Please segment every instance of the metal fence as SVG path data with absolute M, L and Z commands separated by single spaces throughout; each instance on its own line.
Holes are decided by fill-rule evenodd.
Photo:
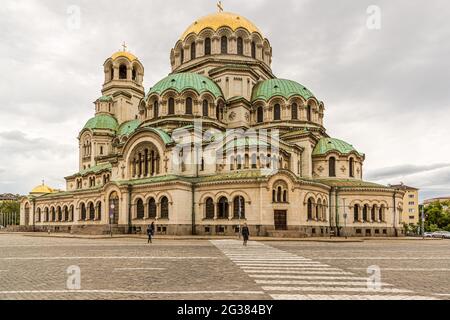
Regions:
M 0 228 L 2 227 L 15 226 L 20 225 L 20 213 L 4 213 L 0 212 Z

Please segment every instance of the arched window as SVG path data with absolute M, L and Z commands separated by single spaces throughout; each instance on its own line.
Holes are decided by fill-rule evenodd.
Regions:
M 251 157 L 251 168 L 253 169 L 257 169 L 257 155 L 255 154 L 254 153 Z
M 281 202 L 282 200 L 282 189 L 280 185 L 277 189 L 277 202 Z
M 69 211 L 69 221 L 72 222 L 74 221 L 74 207 L 75 206 L 71 205 Z
M 113 224 L 118 224 L 119 222 L 119 209 L 120 211 L 119 204 L 119 197 L 117 193 L 116 192 L 112 192 L 109 197 L 108 206 L 109 213 L 110 217 L 110 223 Z
M 239 55 L 243 55 L 244 53 L 244 46 L 243 39 L 242 37 L 238 37 L 237 42 L 237 54 Z
M 256 43 L 253 41 L 251 44 L 251 55 L 253 59 L 256 59 Z
M 263 107 L 259 107 L 257 110 L 257 123 L 262 123 L 264 120 L 264 112 Z
M 279 104 L 275 104 L 274 109 L 274 118 L 275 122 L 277 120 L 281 120 L 281 108 Z
M 369 207 L 368 205 L 364 205 L 363 210 L 363 221 L 366 222 L 368 221 L 368 211 Z
M 185 105 L 185 114 L 190 115 L 194 114 L 193 113 L 193 102 L 192 98 L 188 97 L 186 100 Z
M 283 193 L 283 202 L 286 203 L 287 201 L 287 190 L 284 190 Z
M 330 157 L 329 160 L 329 177 L 336 177 L 336 158 L 332 157 Z
M 204 117 L 208 117 L 209 115 L 209 104 L 207 100 L 204 100 L 203 103 L 203 115 Z
M 46 208 L 44 210 L 44 222 L 48 222 L 49 220 L 49 210 L 50 209 Z
M 158 118 L 159 116 L 159 105 L 158 101 L 155 101 L 154 104 L 153 108 L 154 110 L 153 109 L 154 113 L 154 118 Z
M 220 121 L 224 120 L 223 119 L 223 104 L 221 103 L 219 103 L 216 108 L 216 118 Z
M 132 80 L 135 81 L 136 81 L 137 77 L 137 72 L 135 68 L 133 66 L 132 73 Z
M 292 120 L 297 120 L 298 118 L 298 106 L 295 102 L 293 105 L 292 103 L 291 112 L 291 116 Z
M 58 221 L 62 221 L 62 212 L 61 207 L 58 207 L 57 210 L 57 219 Z
M 56 217 L 55 208 L 52 207 L 51 210 L 51 221 L 54 222 L 56 221 Z
M 127 78 L 127 66 L 125 65 L 120 65 L 119 70 L 119 79 L 124 80 L 128 79 Z
M 39 207 L 37 210 L 36 222 L 41 222 L 41 210 Z
M 196 46 L 195 42 L 192 42 L 190 47 L 191 53 L 191 60 L 195 59 L 196 57 Z
M 204 47 L 205 55 L 211 55 L 211 40 L 210 38 L 206 38 L 205 40 Z
M 214 202 L 212 198 L 208 198 L 206 201 L 205 208 L 205 215 L 206 219 L 214 219 L 215 212 L 214 203 Z
M 358 222 L 359 220 L 359 214 L 360 208 L 358 204 L 355 204 L 354 207 L 354 222 Z
M 349 163 L 349 176 L 353 178 L 354 176 L 354 158 L 350 158 Z
M 180 50 L 180 62 L 183 63 L 184 61 L 184 50 L 183 46 Z
M 379 209 L 379 221 L 384 222 L 385 220 L 384 213 L 384 209 L 385 209 L 384 205 L 381 205 Z
M 174 115 L 175 113 L 175 102 L 174 98 L 169 98 L 168 103 L 168 114 L 170 115 Z
M 161 200 L 161 218 L 164 219 L 169 219 L 169 201 L 167 197 L 163 197 Z
M 318 203 L 316 206 L 316 213 L 315 218 L 318 222 L 320 219 L 320 215 L 322 214 L 320 214 L 322 206 L 321 201 L 319 198 Z
M 273 190 L 272 193 L 272 202 L 275 203 L 276 201 L 276 190 Z
M 307 207 L 307 214 L 308 220 L 313 220 L 313 202 L 311 198 L 309 200 L 308 198 Z
M 111 81 L 114 80 L 114 68 L 115 67 L 111 66 L 110 71 L 111 78 L 110 79 Z
M 86 211 L 86 207 L 84 203 L 82 203 L 81 206 L 81 215 L 80 219 L 84 221 L 85 219 L 86 221 L 87 216 Z
M 149 201 L 148 206 L 149 218 L 151 219 L 155 219 L 157 215 L 157 209 L 156 202 L 154 198 L 151 198 Z
M 138 219 L 140 220 L 144 219 L 145 214 L 144 211 L 144 203 L 142 199 L 138 199 L 136 205 L 137 220 Z
M 308 105 L 307 108 L 307 121 L 312 121 L 312 109 L 310 105 Z
M 218 219 L 228 219 L 229 215 L 229 206 L 228 199 L 224 197 L 221 197 L 217 205 L 218 207 Z
M 376 217 L 376 206 L 373 206 L 371 210 L 371 221 L 374 222 L 377 220 Z
M 99 222 L 102 218 L 102 204 L 103 203 L 99 202 L 97 204 L 97 220 L 99 220 Z
M 226 36 L 222 36 L 221 41 L 221 53 L 223 54 L 227 54 L 228 52 L 228 38 Z
M 237 155 L 236 160 L 236 166 L 237 170 L 241 170 L 242 168 L 242 157 L 241 155 Z
M 240 219 L 238 218 L 245 219 L 245 201 L 244 197 L 240 196 L 238 196 L 234 198 L 233 205 L 233 215 L 235 219 Z
M 91 202 L 89 205 L 89 220 L 90 220 L 94 221 L 95 219 L 95 208 L 94 203 Z
M 63 209 L 63 220 L 67 222 L 68 220 L 69 222 L 69 211 L 67 207 L 65 206 Z

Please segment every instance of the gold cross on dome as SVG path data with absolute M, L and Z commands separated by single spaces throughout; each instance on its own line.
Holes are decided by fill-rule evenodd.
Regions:
M 222 1 L 219 1 L 217 4 L 218 10 L 219 12 L 223 12 L 224 11 Z
M 127 48 L 127 46 L 125 42 L 124 42 L 122 46 L 123 48 L 124 53 L 125 52 Z

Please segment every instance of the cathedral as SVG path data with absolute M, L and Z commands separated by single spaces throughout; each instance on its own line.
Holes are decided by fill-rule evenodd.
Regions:
M 242 15 L 220 11 L 196 20 L 179 38 L 170 53 L 171 73 L 147 90 L 143 87 L 144 67 L 139 58 L 125 48 L 113 54 L 103 64 L 104 80 L 100 96 L 95 102 L 95 114 L 79 132 L 79 171 L 66 177 L 66 190 L 55 190 L 43 183 L 21 200 L 21 225 L 23 230 L 79 233 L 84 234 L 145 233 L 147 224 L 155 222 L 157 235 L 237 235 L 244 222 L 248 225 L 252 236 L 293 237 L 360 236 L 366 237 L 402 236 L 401 223 L 403 192 L 392 188 L 363 180 L 364 154 L 348 143 L 329 136 L 324 126 L 325 104 L 310 90 L 299 82 L 275 77 L 271 68 L 273 51 L 270 42 L 256 25 Z

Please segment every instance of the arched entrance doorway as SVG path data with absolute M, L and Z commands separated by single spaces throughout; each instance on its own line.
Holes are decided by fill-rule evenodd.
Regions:
M 110 194 L 109 201 L 109 207 L 108 205 L 109 211 L 109 220 L 111 224 L 115 225 L 119 223 L 119 197 L 117 193 L 118 192 L 113 192 Z

